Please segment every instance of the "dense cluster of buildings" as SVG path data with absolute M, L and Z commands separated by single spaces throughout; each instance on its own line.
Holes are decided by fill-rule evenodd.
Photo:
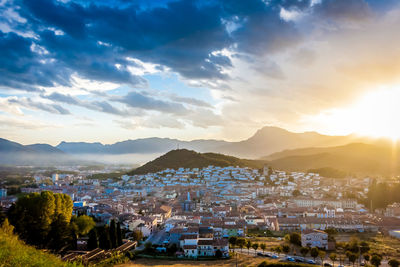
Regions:
M 267 168 L 260 170 L 250 168 L 209 166 L 205 168 L 183 169 L 167 169 L 159 172 L 132 176 L 122 175 L 120 179 L 89 179 L 81 174 L 58 174 L 51 177 L 52 184 L 40 182 L 46 177 L 35 176 L 38 186 L 34 188 L 22 188 L 23 192 L 38 192 L 46 190 L 70 195 L 74 202 L 74 213 L 93 215 L 100 221 L 107 223 L 112 219 L 117 219 L 128 232 L 140 231 L 151 242 L 160 246 L 176 245 L 181 256 L 191 257 L 216 255 L 217 251 L 226 257 L 228 251 L 227 239 L 231 236 L 244 236 L 250 231 L 300 231 L 308 234 L 304 242 L 314 244 L 320 242 L 325 247 L 325 238 L 319 230 L 334 228 L 340 231 L 359 232 L 379 230 L 382 219 L 371 213 L 355 199 L 365 197 L 370 179 L 333 179 L 325 178 L 313 173 L 291 172 L 278 171 Z M 387 208 L 387 216 L 400 216 L 399 204 L 393 204 Z M 5 197 L 1 202 L 4 207 L 8 204 Z

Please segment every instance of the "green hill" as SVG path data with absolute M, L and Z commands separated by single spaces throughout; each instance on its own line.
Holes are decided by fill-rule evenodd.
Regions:
M 235 166 L 257 168 L 261 168 L 265 162 L 261 160 L 247 160 L 221 154 L 211 153 L 200 153 L 190 150 L 182 149 L 177 150 L 173 150 L 159 157 L 154 160 L 149 162 L 144 165 L 129 172 L 130 175 L 137 174 L 141 174 L 152 173 L 160 171 L 169 168 L 173 169 L 184 168 L 199 168 L 206 167 L 210 165 L 223 167 L 230 166 Z
M 296 171 L 318 170 L 333 172 L 335 170 L 343 176 L 343 173 L 359 175 L 377 175 L 382 176 L 400 174 L 400 167 L 398 158 L 400 150 L 397 146 L 393 147 L 388 144 L 374 144 L 354 143 L 342 146 L 318 148 L 306 148 L 282 151 L 262 158 L 263 160 L 267 160 L 271 166 L 277 169 Z
M 17 236 L 12 233 L 12 227 L 7 222 L 5 226 L 4 224 L 0 229 L 0 266 L 10 267 L 17 266 L 52 266 L 56 267 L 61 266 L 67 267 L 68 266 L 81 266 L 78 264 L 72 264 L 61 261 L 61 259 L 54 255 L 38 250 L 33 247 L 26 245 L 23 241 L 19 240 Z

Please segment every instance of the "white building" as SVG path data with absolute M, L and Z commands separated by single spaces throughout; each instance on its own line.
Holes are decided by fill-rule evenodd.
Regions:
M 312 229 L 314 230 L 304 230 L 301 234 L 301 245 L 304 247 L 316 247 L 321 248 L 328 249 L 328 235 L 325 231 L 318 230 Z

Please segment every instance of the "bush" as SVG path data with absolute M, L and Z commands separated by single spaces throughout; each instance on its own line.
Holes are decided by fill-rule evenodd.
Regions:
M 303 267 L 314 266 L 312 265 L 303 264 L 293 263 L 270 263 L 266 261 L 264 261 L 257 266 L 260 267 Z

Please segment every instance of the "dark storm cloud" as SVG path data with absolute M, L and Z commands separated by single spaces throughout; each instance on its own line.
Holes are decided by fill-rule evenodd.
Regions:
M 5 44 L 13 53 L 7 52 L 3 68 L 6 78 L 1 83 L 12 87 L 11 82 L 18 80 L 21 88 L 25 85 L 46 87 L 58 84 L 70 86 L 70 76 L 75 73 L 87 79 L 127 84 L 144 87 L 147 83 L 144 79 L 129 72 L 128 67 L 134 64 L 125 57 L 131 57 L 165 66 L 189 79 L 230 79 L 222 70 L 233 66 L 228 56 L 212 54 L 212 52 L 236 46 L 239 52 L 258 54 L 283 48 L 296 42 L 299 36 L 293 24 L 283 21 L 279 16 L 280 7 L 301 9 L 308 5 L 307 1 L 282 0 L 271 1 L 267 4 L 260 0 L 238 1 L 164 1 L 157 5 L 143 5 L 138 2 L 131 4 L 127 2 L 117 5 L 96 2 L 74 1 L 65 2 L 46 0 L 24 1 L 15 1 L 20 16 L 27 20 L 24 27 L 35 34 L 35 39 L 13 35 L 8 36 L 4 41 L 18 43 L 14 46 Z M 234 32 L 227 32 L 226 21 L 237 20 L 240 24 Z M 31 49 L 32 42 L 43 49 L 47 53 L 39 53 Z M 12 74 L 18 71 L 20 79 Z

